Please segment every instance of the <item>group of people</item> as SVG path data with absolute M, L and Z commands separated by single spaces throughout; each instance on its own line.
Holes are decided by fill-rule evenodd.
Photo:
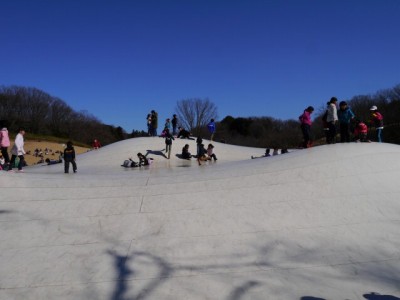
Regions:
M 16 135 L 13 147 L 11 149 L 11 160 L 8 153 L 8 148 L 11 144 L 10 142 L 9 133 L 7 127 L 3 127 L 0 132 L 0 139 L 1 153 L 4 160 L 1 167 L 2 170 L 11 171 L 15 165 L 16 161 L 18 157 L 18 171 L 21 172 L 23 171 L 23 167 L 27 165 L 24 158 L 25 153 L 24 146 L 24 141 L 25 129 L 21 127 L 18 131 L 18 134 Z
M 203 143 L 203 139 L 199 136 L 196 141 L 197 147 L 197 152 L 195 156 L 192 155 L 189 151 L 189 144 L 187 144 L 182 148 L 181 157 L 183 159 L 191 159 L 192 157 L 196 157 L 200 166 L 202 161 L 206 161 L 214 159 L 215 162 L 217 159 L 216 155 L 213 152 L 214 146 L 210 143 L 206 150 Z M 170 159 L 172 148 L 172 141 L 175 140 L 174 135 L 170 133 L 169 129 L 167 127 L 164 134 L 165 142 L 165 151 L 168 159 Z M 190 133 L 181 128 L 176 138 L 186 138 L 190 139 Z
M 214 147 L 210 142 L 206 150 L 205 148 L 202 137 L 198 136 L 196 140 L 197 148 L 197 152 L 195 156 L 192 155 L 189 151 L 189 144 L 186 144 L 182 149 L 181 158 L 186 159 L 190 159 L 193 157 L 196 157 L 199 165 L 201 165 L 201 162 L 212 160 L 216 161 L 218 159 L 213 151 Z M 174 136 L 169 133 L 168 129 L 166 129 L 165 140 L 166 148 L 166 152 L 168 155 L 168 160 L 170 157 L 172 145 L 172 140 L 174 140 Z M 195 138 L 191 138 L 191 133 L 181 127 L 179 127 L 179 131 L 176 137 L 183 139 L 189 139 L 193 140 Z M 214 119 L 211 119 L 207 126 L 210 133 L 210 140 L 213 141 L 213 139 L 216 127 Z
M 203 143 L 203 139 L 200 137 L 199 136 L 196 140 L 197 148 L 197 153 L 196 157 L 199 165 L 201 165 L 201 162 L 204 161 L 210 161 L 213 159 L 215 162 L 217 159 L 216 155 L 214 152 L 214 145 L 210 143 L 208 145 L 206 150 L 205 147 Z M 213 120 L 210 122 L 214 122 Z M 210 139 L 211 141 L 213 140 L 211 139 Z
M 251 156 L 252 159 L 254 159 L 258 158 L 274 156 L 279 155 L 279 149 L 277 148 L 273 148 L 273 151 L 271 155 L 271 149 L 269 148 L 267 148 L 264 155 L 260 156 Z M 284 154 L 289 153 L 287 148 L 283 148 L 282 150 L 281 148 L 280 154 Z
M 146 119 L 147 121 L 148 135 L 151 136 L 157 136 L 158 120 L 158 113 L 154 110 L 153 110 L 147 115 Z
M 198 142 L 197 147 L 197 153 L 196 155 L 192 155 L 189 151 L 189 144 L 184 144 L 186 145 L 182 148 L 181 157 L 183 159 L 191 160 L 190 159 L 194 156 L 197 160 L 198 164 L 201 165 L 201 162 L 211 161 L 212 160 L 217 161 L 217 158 L 215 153 L 214 152 L 214 145 L 210 143 L 206 150 L 204 144 L 200 143 L 200 145 Z
M 359 142 L 370 142 L 367 137 L 368 133 L 368 126 L 361 120 L 357 118 L 354 113 L 348 105 L 346 101 L 341 101 L 339 104 L 339 109 L 337 109 L 337 103 L 338 101 L 336 97 L 332 97 L 327 104 L 327 108 L 322 118 L 327 144 L 332 144 L 336 143 L 337 127 L 339 124 L 340 142 L 342 143 L 351 142 L 351 132 L 354 136 L 354 141 Z M 307 148 L 312 146 L 311 129 L 312 122 L 311 115 L 314 109 L 311 105 L 304 110 L 303 114 L 299 116 L 303 138 L 302 148 Z M 370 124 L 376 129 L 378 142 L 382 143 L 383 120 L 383 116 L 378 110 L 377 106 L 373 105 L 370 109 Z
M 159 135 L 165 139 L 165 155 L 167 159 L 170 159 L 172 150 L 172 144 L 175 138 L 188 139 L 194 140 L 189 132 L 181 127 L 178 128 L 180 132 L 176 132 L 177 122 L 177 118 L 175 114 L 173 116 L 172 122 L 167 118 L 164 128 L 161 135 Z M 189 144 L 186 144 L 182 149 L 180 157 L 183 159 L 190 159 L 195 156 L 199 165 L 203 162 L 212 160 L 216 161 L 217 157 L 213 151 L 214 147 L 210 142 L 206 150 L 202 138 L 198 137 L 196 142 L 197 144 L 197 151 L 196 155 L 192 155 L 189 151 Z M 139 162 L 132 161 L 132 158 L 125 160 L 121 166 L 126 167 L 136 167 L 149 165 L 151 162 L 151 158 L 148 158 L 142 154 L 138 153 Z M 213 118 L 208 125 L 209 131 L 211 135 L 211 138 L 213 138 L 215 131 L 216 126 Z M 172 126 L 172 132 L 171 129 L 171 124 Z
M 166 137 L 167 131 L 174 136 L 178 138 L 192 139 L 189 131 L 185 129 L 181 126 L 179 126 L 177 114 L 173 114 L 172 118 L 167 118 L 164 124 L 163 129 L 159 137 Z M 148 133 L 149 136 L 157 136 L 158 120 L 158 114 L 154 109 L 146 117 Z M 210 134 L 210 140 L 213 141 L 216 130 L 216 124 L 214 119 L 211 119 L 209 123 L 207 124 L 207 128 Z
M 11 160 L 9 156 L 8 149 L 11 145 L 10 141 L 9 134 L 7 127 L 3 126 L 0 132 L 0 143 L 1 149 L 0 166 L 0 170 L 3 170 L 12 172 L 16 164 L 17 158 L 18 160 L 17 166 L 19 172 L 23 172 L 23 167 L 27 165 L 24 156 L 26 153 L 24 149 L 24 141 L 25 129 L 22 127 L 19 128 L 18 133 L 15 138 L 14 144 L 11 150 Z M 77 167 L 75 159 L 75 150 L 71 141 L 68 141 L 63 153 L 64 163 L 64 169 L 65 173 L 69 173 L 69 165 L 72 164 L 74 174 L 77 172 Z M 58 160 L 54 160 L 46 159 L 46 163 L 49 164 L 59 163 L 63 161 L 59 158 Z
M 170 159 L 172 148 L 172 144 L 175 138 L 181 139 L 185 139 L 194 140 L 189 131 L 178 125 L 178 119 L 176 114 L 173 114 L 172 119 L 168 118 L 166 119 L 163 130 L 159 136 L 165 138 L 165 152 L 167 159 Z M 186 144 L 183 148 L 181 154 L 181 158 L 186 159 L 191 159 L 192 157 L 196 157 L 199 164 L 203 161 L 212 160 L 216 161 L 217 160 L 216 156 L 213 152 L 214 145 L 209 144 L 207 150 L 202 143 L 202 138 L 198 136 L 197 141 L 197 155 L 192 155 L 189 151 L 189 144 Z M 158 126 L 157 122 L 158 114 L 153 109 L 150 114 L 147 115 L 147 120 L 148 132 L 149 136 L 157 136 L 157 132 L 156 130 Z M 213 141 L 216 130 L 215 120 L 211 119 L 209 123 L 207 124 L 207 128 L 210 134 L 210 140 Z M 125 160 L 123 166 L 127 165 L 132 166 L 139 165 L 130 159 L 129 160 Z
M 176 114 L 174 114 L 172 118 L 172 120 L 169 118 L 166 119 L 164 126 L 164 128 L 161 134 L 161 137 L 165 137 L 165 135 L 167 131 L 173 135 L 175 136 L 177 133 L 177 131 L 178 119 Z

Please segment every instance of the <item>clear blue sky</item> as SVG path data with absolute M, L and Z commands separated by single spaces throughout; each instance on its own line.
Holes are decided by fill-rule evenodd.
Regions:
M 159 112 L 160 120 L 171 116 L 178 100 L 189 98 L 208 98 L 218 106 L 219 120 L 227 116 L 269 116 L 280 119 L 296 118 L 309 105 L 321 108 L 331 96 L 337 96 L 341 101 L 356 95 L 374 93 L 378 90 L 392 87 L 400 83 L 400 0 L 308 0 L 280 1 L 238 0 L 130 0 L 109 1 L 95 0 L 1 0 L 0 5 L 0 85 L 18 85 L 38 88 L 62 99 L 77 111 L 86 110 L 105 123 L 123 127 L 126 131 L 146 129 L 145 117 L 152 108 Z

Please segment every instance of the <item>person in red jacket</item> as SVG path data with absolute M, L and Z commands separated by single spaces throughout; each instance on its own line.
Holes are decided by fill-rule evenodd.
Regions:
M 356 126 L 354 132 L 354 137 L 355 135 L 356 142 L 371 142 L 367 139 L 368 129 L 368 128 L 366 124 L 359 120 L 356 120 Z
M 100 148 L 101 146 L 100 142 L 96 139 L 94 139 L 92 146 L 94 150 L 95 148 L 95 150 Z

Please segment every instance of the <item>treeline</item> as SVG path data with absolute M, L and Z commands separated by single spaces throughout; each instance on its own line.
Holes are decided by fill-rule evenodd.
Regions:
M 225 142 L 231 144 L 258 147 L 266 147 L 289 148 L 297 147 L 302 140 L 302 136 L 299 122 L 297 118 L 303 111 L 299 111 L 297 116 L 290 120 L 281 120 L 270 117 L 261 117 L 235 118 L 231 116 L 227 116 L 217 124 L 217 129 L 216 140 Z M 400 84 L 393 88 L 379 91 L 372 95 L 361 95 L 355 96 L 350 99 L 339 99 L 339 101 L 346 101 L 355 114 L 357 118 L 367 123 L 370 119 L 370 107 L 376 105 L 384 117 L 384 121 L 385 127 L 383 133 L 383 142 L 400 144 Z M 325 143 L 325 139 L 322 122 L 322 117 L 327 106 L 323 105 L 313 113 L 313 118 L 312 133 L 315 144 L 321 144 Z M 374 128 L 370 126 L 369 133 L 369 138 L 376 142 L 376 136 Z M 202 132 L 203 137 L 209 136 L 205 127 Z M 304 108 L 310 105 L 316 105 L 312 103 L 305 103 Z
M 264 117 L 234 118 L 231 116 L 227 116 L 222 121 L 217 124 L 217 130 L 216 139 L 230 144 L 255 147 L 266 147 L 289 148 L 297 146 L 302 136 L 299 130 L 299 123 L 295 120 L 281 120 L 270 117 Z
M 7 125 L 10 132 L 16 132 L 21 125 L 30 133 L 44 135 L 54 136 L 72 140 L 90 145 L 94 138 L 99 139 L 103 145 L 109 144 L 129 137 L 122 128 L 104 124 L 94 116 L 84 111 L 79 112 L 75 111 L 67 104 L 62 100 L 36 88 L 13 86 L 6 87 L 1 85 L 0 90 L 0 120 Z
M 148 136 L 147 132 L 134 130 L 128 135 L 122 128 L 104 124 L 94 116 L 86 112 L 76 112 L 62 100 L 38 89 L 16 86 L 5 87 L 0 88 L 0 121 L 6 121 L 10 132 L 16 132 L 19 126 L 24 126 L 29 133 L 54 136 L 72 140 L 90 145 L 94 138 L 99 139 L 103 145 L 113 143 L 127 138 L 134 137 Z M 216 140 L 231 144 L 256 147 L 266 147 L 289 148 L 297 147 L 302 139 L 299 122 L 297 118 L 303 111 L 299 111 L 291 120 L 281 120 L 270 117 L 247 117 L 249 118 L 227 116 L 217 124 Z M 370 116 L 370 107 L 375 104 L 384 117 L 384 125 L 383 138 L 384 142 L 400 144 L 400 84 L 393 88 L 379 91 L 372 95 L 359 95 L 349 99 L 339 99 L 339 101 L 345 100 L 353 111 L 358 119 L 368 123 Z M 313 120 L 312 133 L 316 144 L 324 143 L 324 133 L 321 119 L 327 106 L 322 105 L 313 113 Z M 206 126 L 198 132 L 204 139 L 209 136 Z M 369 139 L 375 140 L 375 129 L 369 128 Z M 304 108 L 310 105 L 316 107 L 315 103 L 305 103 Z

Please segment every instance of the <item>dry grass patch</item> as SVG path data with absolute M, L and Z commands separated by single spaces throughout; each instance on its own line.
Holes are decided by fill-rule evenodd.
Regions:
M 63 152 L 65 148 L 65 143 L 54 142 L 50 141 L 34 140 L 29 140 L 25 139 L 24 149 L 28 153 L 25 155 L 25 159 L 28 165 L 32 165 L 37 164 L 41 157 L 34 157 L 35 149 L 41 149 L 45 160 L 46 158 L 53 159 L 59 159 L 59 153 Z M 90 149 L 86 147 L 76 146 L 74 145 L 75 150 L 77 155 L 87 152 Z M 48 150 L 47 152 L 45 151 L 46 147 Z M 12 144 L 10 148 L 11 150 Z

